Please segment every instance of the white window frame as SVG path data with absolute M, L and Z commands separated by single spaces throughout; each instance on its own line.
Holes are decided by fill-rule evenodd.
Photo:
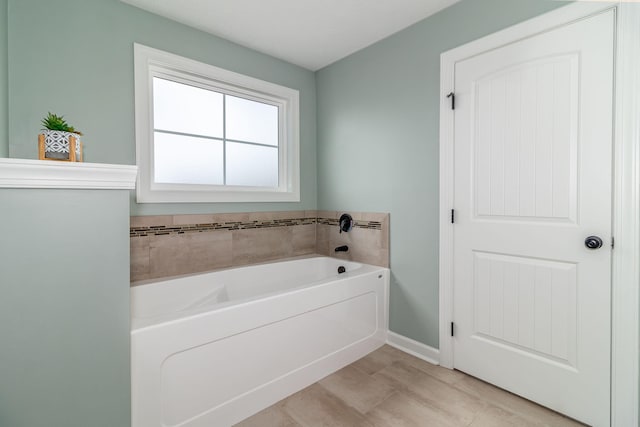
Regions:
M 300 202 L 299 143 L 299 91 L 237 73 L 142 45 L 135 43 L 134 47 L 136 152 L 136 159 L 139 170 L 136 187 L 137 203 L 246 202 Z M 264 187 L 188 184 L 170 184 L 154 182 L 153 149 L 154 124 L 153 119 L 153 77 L 162 78 L 226 94 L 277 106 L 279 110 L 279 143 L 278 148 L 279 166 L 279 187 Z

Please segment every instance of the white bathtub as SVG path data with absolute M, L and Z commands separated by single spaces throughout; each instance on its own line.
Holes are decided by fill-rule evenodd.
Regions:
M 315 257 L 207 273 L 135 286 L 131 289 L 132 311 L 132 427 L 215 426 L 230 426 L 371 352 L 385 343 L 388 329 L 388 303 L 389 269 L 323 257 Z M 346 272 L 338 275 L 338 266 L 345 266 Z

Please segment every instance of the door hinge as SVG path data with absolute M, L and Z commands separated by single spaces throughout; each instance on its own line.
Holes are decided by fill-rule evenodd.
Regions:
M 451 98 L 451 109 L 454 110 L 455 110 L 455 94 L 454 92 L 450 92 L 447 96 L 447 98 Z
M 611 242 L 611 248 L 614 249 L 615 247 L 615 239 L 612 235 Z
M 451 215 L 450 220 L 451 218 L 451 223 L 454 224 L 455 222 L 455 210 L 453 209 L 451 209 Z
M 454 322 L 451 322 L 450 326 L 451 336 L 452 337 L 454 337 Z

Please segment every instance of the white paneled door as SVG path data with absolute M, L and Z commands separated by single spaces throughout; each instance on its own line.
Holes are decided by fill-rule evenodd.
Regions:
M 610 413 L 610 333 L 613 89 L 615 16 L 611 10 L 486 52 L 455 64 L 455 201 L 456 217 L 454 229 L 454 367 L 593 426 L 609 426 Z

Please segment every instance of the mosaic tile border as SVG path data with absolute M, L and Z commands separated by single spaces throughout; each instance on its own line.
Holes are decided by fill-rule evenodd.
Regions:
M 201 224 L 175 225 L 166 225 L 142 227 L 130 227 L 130 237 L 142 237 L 150 235 L 165 235 L 224 230 L 232 231 L 233 230 L 258 229 L 316 224 L 316 218 L 290 218 L 286 219 L 255 221 L 244 221 L 246 222 L 237 221 L 217 222 Z
M 130 227 L 130 237 L 139 237 L 169 235 L 176 235 L 190 233 L 227 230 L 227 231 L 253 229 L 262 229 L 269 228 L 319 224 L 335 226 L 339 225 L 338 219 L 326 218 L 289 218 L 285 219 L 245 221 L 237 221 L 217 222 L 198 224 L 176 225 L 163 225 L 139 227 Z M 375 221 L 356 221 L 354 221 L 354 228 L 382 230 L 382 226 L 381 222 Z
M 380 230 L 382 229 L 382 223 L 377 221 L 368 221 L 354 220 L 354 227 L 357 228 L 369 229 Z M 339 226 L 339 219 L 331 218 L 318 218 L 317 221 L 318 224 L 335 226 Z

